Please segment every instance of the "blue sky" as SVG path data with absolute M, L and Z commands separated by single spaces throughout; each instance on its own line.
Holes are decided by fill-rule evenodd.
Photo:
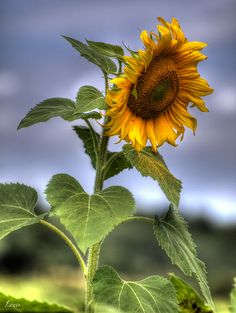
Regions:
M 211 113 L 203 113 L 191 108 L 191 113 L 198 118 L 198 129 L 195 137 L 188 129 L 184 140 L 176 149 L 166 144 L 158 151 L 163 155 L 171 171 L 184 182 L 180 208 L 188 215 L 204 215 L 218 222 L 229 222 L 236 221 L 236 143 L 235 139 L 236 127 L 236 60 L 235 56 L 236 40 L 235 32 L 236 26 L 236 4 L 235 0 L 197 1 L 182 0 L 150 1 L 122 1 L 28 0 L 0 1 L 0 138 L 1 147 L 0 160 L 0 182 L 13 182 L 17 181 L 34 186 L 42 199 L 45 186 L 52 175 L 64 172 L 75 176 L 88 192 L 92 192 L 94 174 L 88 158 L 83 152 L 82 144 L 71 130 L 72 125 L 81 124 L 80 122 L 68 123 L 58 118 L 17 132 L 16 128 L 21 118 L 35 105 L 45 99 L 52 97 L 67 97 L 74 98 L 79 87 L 88 84 L 104 90 L 101 72 L 93 65 L 80 57 L 60 35 L 64 34 L 82 40 L 86 38 L 96 41 L 102 41 L 119 44 L 124 43 L 134 49 L 143 48 L 139 36 L 140 29 L 155 30 L 158 15 L 168 19 L 174 16 L 178 19 L 189 40 L 206 42 L 210 45 L 205 50 L 208 60 L 200 64 L 199 70 L 215 90 L 214 94 L 204 99 Z M 137 171 L 133 170 L 124 172 L 106 182 L 106 186 L 120 184 L 128 188 L 133 192 L 139 206 L 156 212 L 167 207 L 168 203 L 156 183 L 150 179 L 143 178 Z M 114 138 L 110 144 L 110 150 L 117 150 L 121 147 L 113 143 L 118 139 Z

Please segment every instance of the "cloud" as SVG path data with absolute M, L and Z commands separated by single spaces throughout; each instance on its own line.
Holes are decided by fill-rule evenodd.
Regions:
M 1 71 L 0 72 L 0 97 L 4 97 L 11 96 L 15 95 L 19 90 L 20 86 L 20 80 L 16 73 L 8 70 L 3 70 Z
M 22 7 L 22 3 L 14 3 L 14 11 L 10 10 L 14 2 L 9 1 L 8 7 L 10 14 L 3 16 L 3 21 L 6 31 L 15 35 L 15 25 L 17 25 L 17 34 L 32 34 L 34 37 L 43 36 L 45 41 L 51 34 L 58 33 L 63 33 L 68 30 L 85 36 L 91 32 L 94 36 L 100 36 L 101 30 L 104 39 L 112 31 L 115 37 L 120 36 L 117 34 L 128 34 L 132 39 L 136 35 L 135 31 L 140 27 L 155 28 L 156 17 L 159 16 L 170 19 L 173 15 L 180 19 L 181 24 L 189 37 L 200 39 L 203 35 L 205 40 L 225 40 L 234 36 L 235 22 L 235 1 L 231 0 L 220 1 L 220 0 L 214 2 L 201 0 L 194 2 L 190 2 L 186 0 L 181 0 L 181 5 L 173 0 L 162 1 L 154 0 L 146 2 L 141 0 L 112 2 L 104 0 L 87 4 L 81 1 L 56 1 L 52 0 L 44 5 L 38 5 L 32 8 L 30 1 L 25 1 L 29 4 Z M 29 25 L 26 29 L 25 25 Z M 224 17 L 227 16 L 227 21 Z
M 66 172 L 77 176 L 87 191 L 91 192 L 94 175 L 88 157 L 84 155 L 82 144 L 71 131 L 70 126 L 58 118 L 44 124 L 36 125 L 29 129 L 24 129 L 17 133 L 16 128 L 18 122 L 35 104 L 47 98 L 57 96 L 74 98 L 80 86 L 88 84 L 104 89 L 101 71 L 80 57 L 59 35 L 66 34 L 82 40 L 83 36 L 96 40 L 119 43 L 123 41 L 133 49 L 143 47 L 139 37 L 139 28 L 150 30 L 156 28 L 156 17 L 160 15 L 169 20 L 173 15 L 177 17 L 189 40 L 207 41 L 210 45 L 206 50 L 209 59 L 199 66 L 202 75 L 208 79 L 215 90 L 214 94 L 204 99 L 211 112 L 204 115 L 195 108 L 190 112 L 198 118 L 198 128 L 195 138 L 188 129 L 184 140 L 177 149 L 166 145 L 160 148 L 160 152 L 165 158 L 170 169 L 184 184 L 181 203 L 191 211 L 201 212 L 195 206 L 209 207 L 211 216 L 230 219 L 235 213 L 235 166 L 236 144 L 232 139 L 235 132 L 236 93 L 234 85 L 236 81 L 235 68 L 235 0 L 195 1 L 183 0 L 179 2 L 172 0 L 160 1 L 122 0 L 115 2 L 105 0 L 89 2 L 57 0 L 33 2 L 29 0 L 19 1 L 0 1 L 0 14 L 4 13 L 1 22 L 4 27 L 0 29 L 3 46 L 1 51 L 4 68 L 0 73 L 0 94 L 2 98 L 0 120 L 1 152 L 0 156 L 1 180 L 18 180 L 36 186 L 43 198 L 43 190 L 50 177 L 57 172 Z M 106 182 L 106 186 L 113 184 L 123 184 L 133 192 L 139 206 L 167 208 L 166 200 L 155 181 L 141 177 L 136 171 L 127 171 Z M 110 150 L 118 150 L 123 143 L 115 145 L 116 138 L 111 138 Z M 222 188 L 228 189 L 223 194 Z M 224 213 L 220 210 L 226 206 Z
M 214 109 L 216 109 L 219 113 L 228 115 L 236 113 L 236 92 L 235 85 L 230 86 L 226 85 L 228 86 L 221 86 L 221 89 L 217 90 L 214 95 Z
M 227 194 L 222 194 L 219 196 L 213 193 L 212 194 L 208 193 L 204 194 L 200 193 L 187 193 L 181 202 L 183 207 L 182 212 L 190 216 L 203 216 L 212 220 L 217 223 L 221 224 L 225 223 L 228 224 L 232 224 L 236 222 L 236 197 L 229 193 Z

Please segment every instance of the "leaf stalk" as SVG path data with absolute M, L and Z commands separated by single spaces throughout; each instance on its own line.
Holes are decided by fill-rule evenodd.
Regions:
M 77 248 L 67 236 L 58 228 L 52 224 L 44 220 L 40 220 L 39 223 L 45 226 L 53 231 L 63 239 L 72 251 L 79 263 L 85 278 L 86 278 L 87 274 L 87 267 L 85 263 L 81 254 Z

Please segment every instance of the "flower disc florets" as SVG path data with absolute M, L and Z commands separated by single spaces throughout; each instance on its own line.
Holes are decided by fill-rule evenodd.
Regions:
M 130 110 L 136 115 L 144 119 L 144 120 L 153 119 L 157 118 L 159 115 L 167 110 L 175 100 L 178 94 L 179 88 L 179 81 L 178 77 L 177 70 L 174 63 L 171 59 L 165 58 L 159 58 L 157 57 L 153 59 L 148 68 L 138 79 L 135 87 L 136 91 L 135 97 L 131 92 L 128 100 L 127 105 Z

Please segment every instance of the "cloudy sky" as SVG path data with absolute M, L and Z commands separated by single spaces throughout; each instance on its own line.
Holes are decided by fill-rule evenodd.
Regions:
M 236 26 L 236 0 L 191 1 L 187 0 L 176 1 L 172 0 L 158 1 L 123 0 L 117 1 L 41 0 L 2 0 L 0 4 L 0 125 L 0 182 L 20 182 L 31 185 L 37 189 L 42 202 L 45 185 L 53 174 L 64 172 L 75 176 L 81 183 L 87 192 L 91 193 L 94 174 L 87 156 L 83 153 L 82 144 L 70 128 L 77 123 L 68 123 L 58 118 L 17 132 L 16 128 L 21 118 L 35 105 L 45 99 L 52 97 L 69 97 L 73 99 L 80 86 L 88 84 L 104 89 L 101 73 L 94 65 L 87 63 L 61 36 L 62 34 L 82 40 L 86 38 L 96 41 L 102 41 L 119 44 L 124 43 L 134 49 L 143 48 L 138 36 L 141 29 L 155 30 L 157 15 L 169 20 L 173 15 L 179 20 L 189 40 L 206 42 L 210 45 L 204 50 L 209 59 L 199 66 L 200 72 L 215 90 L 214 94 L 205 98 L 211 113 L 201 113 L 192 108 L 192 114 L 198 118 L 198 129 L 195 137 L 188 129 L 184 140 L 177 149 L 165 144 L 159 151 L 164 157 L 171 171 L 182 181 L 184 187 L 181 198 L 181 210 L 190 215 L 204 215 L 218 222 L 236 222 L 236 143 L 235 139 L 236 129 L 236 60 L 235 56 L 236 40 L 235 32 Z M 106 182 L 106 186 L 121 184 L 133 191 L 139 207 L 157 212 L 167 206 L 167 201 L 154 181 L 143 177 L 134 170 L 130 172 L 126 171 Z M 121 147 L 114 145 L 115 139 L 110 143 L 110 149 L 117 150 Z

